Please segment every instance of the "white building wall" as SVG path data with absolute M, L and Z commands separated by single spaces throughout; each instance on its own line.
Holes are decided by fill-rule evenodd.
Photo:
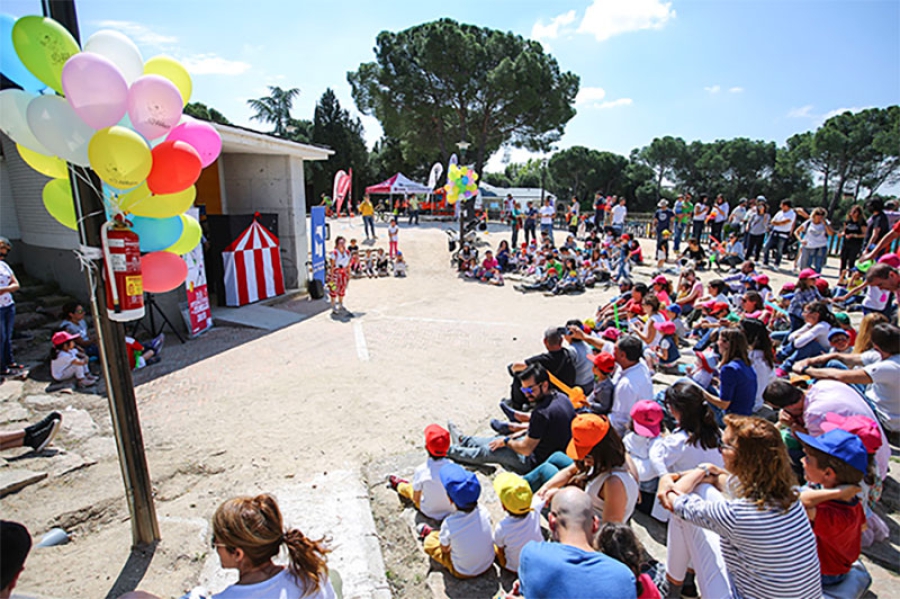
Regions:
M 308 239 L 306 233 L 305 196 L 302 159 L 279 155 L 228 153 L 222 155 L 223 193 L 227 200 L 224 210 L 226 214 L 274 213 L 278 215 L 279 237 L 283 270 L 286 288 L 298 288 L 305 280 Z

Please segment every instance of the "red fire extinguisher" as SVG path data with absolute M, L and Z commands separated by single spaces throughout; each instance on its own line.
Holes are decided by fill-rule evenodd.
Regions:
M 144 316 L 144 304 L 139 237 L 123 223 L 117 222 L 111 223 L 104 223 L 101 231 L 106 275 L 105 279 L 108 315 L 111 320 L 125 322 L 139 319 Z

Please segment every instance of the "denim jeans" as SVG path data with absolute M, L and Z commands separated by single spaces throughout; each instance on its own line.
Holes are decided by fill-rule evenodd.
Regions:
M 780 368 L 789 373 L 794 363 L 800 360 L 821 355 L 827 352 L 826 348 L 822 346 L 819 342 L 814 340 L 799 348 L 795 348 L 792 342 L 780 349 L 777 356 L 783 360 Z
M 5 370 L 10 364 L 14 363 L 12 352 L 12 346 L 13 326 L 15 315 L 15 303 L 8 306 L 0 307 L 0 370 Z
M 573 460 L 564 453 L 560 452 L 555 452 L 543 463 L 524 475 L 525 479 L 534 493 L 538 490 L 555 475 L 561 470 L 566 468 L 572 464 Z
M 774 247 L 775 251 L 774 266 L 779 267 L 781 263 L 783 249 L 788 239 L 788 235 L 780 233 L 772 233 L 765 245 L 763 256 L 764 265 L 768 265 L 770 252 Z
M 375 231 L 374 218 L 373 216 L 363 216 L 364 229 L 367 240 L 369 237 L 369 232 L 371 228 L 371 235 L 373 238 L 376 237 Z
M 827 257 L 827 246 L 822 246 L 824 247 L 810 249 L 805 247 L 802 249 L 800 263 L 799 267 L 801 270 L 810 267 L 818 273 L 822 273 L 821 272 Z
M 673 241 L 673 249 L 676 254 L 680 247 L 682 236 L 684 232 L 684 223 L 676 221 L 674 224 Z
M 505 446 L 493 451 L 488 446 L 490 442 L 501 437 L 478 437 L 462 435 L 458 445 L 451 445 L 446 456 L 459 463 L 477 465 L 498 464 L 509 471 L 521 474 L 527 473 L 531 468 L 531 464 L 528 458 Z
M 692 227 L 691 238 L 695 238 L 699 241 L 701 239 L 703 230 L 705 225 L 705 220 L 694 220 L 692 223 Z
M 866 385 L 859 383 L 848 383 L 848 385 L 856 390 L 867 402 L 867 403 L 873 410 L 877 414 L 871 402 L 865 394 L 866 389 Z M 835 359 L 831 359 L 825 364 L 825 368 L 833 368 L 843 370 L 850 370 L 843 362 Z
M 545 224 L 541 223 L 540 228 L 541 232 L 547 234 L 551 242 L 551 244 L 555 246 L 553 235 L 553 224 Z

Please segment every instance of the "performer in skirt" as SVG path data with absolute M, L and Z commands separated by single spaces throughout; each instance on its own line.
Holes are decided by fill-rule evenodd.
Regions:
M 343 302 L 349 280 L 349 267 L 351 255 L 346 246 L 346 241 L 344 237 L 338 236 L 335 240 L 334 250 L 329 255 L 330 266 L 327 284 L 329 289 L 333 313 L 337 314 L 342 312 L 346 315 L 351 316 L 353 315 L 343 306 Z

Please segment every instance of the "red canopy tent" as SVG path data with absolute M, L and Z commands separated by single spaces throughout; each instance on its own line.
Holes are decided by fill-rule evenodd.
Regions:
M 415 182 L 411 180 L 401 173 L 398 173 L 388 179 L 378 184 L 367 187 L 365 191 L 369 194 L 406 195 L 407 194 L 428 194 L 433 192 L 428 186 Z

